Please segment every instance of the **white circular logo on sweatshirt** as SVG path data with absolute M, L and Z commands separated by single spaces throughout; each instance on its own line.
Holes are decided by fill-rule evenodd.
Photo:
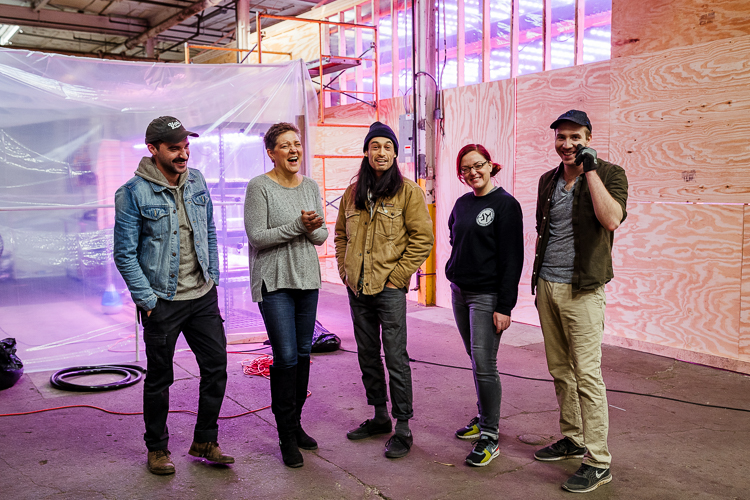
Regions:
M 477 224 L 483 227 L 490 225 L 493 221 L 495 216 L 493 208 L 486 208 L 479 213 L 476 219 Z

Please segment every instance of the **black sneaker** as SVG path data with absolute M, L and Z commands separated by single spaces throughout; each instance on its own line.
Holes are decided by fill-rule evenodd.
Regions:
M 392 429 L 392 423 L 390 419 L 383 423 L 379 424 L 370 419 L 368 419 L 357 428 L 348 432 L 346 437 L 351 440 L 358 440 L 370 437 L 374 435 L 381 434 L 390 433 Z
M 400 458 L 405 456 L 408 454 L 413 443 L 413 437 L 411 433 L 407 435 L 394 434 L 387 442 L 385 446 L 385 456 L 388 458 Z
M 459 429 L 455 432 L 455 436 L 460 439 L 469 440 L 478 439 L 480 436 L 480 430 L 478 426 L 479 420 L 478 416 L 472 419 L 466 426 Z
M 499 450 L 498 441 L 486 435 L 481 435 L 480 439 L 475 443 L 473 451 L 466 457 L 466 463 L 472 466 L 481 467 L 488 465 L 493 459 L 499 455 Z
M 563 484 L 562 488 L 568 491 L 576 493 L 584 493 L 592 491 L 601 485 L 608 483 L 613 479 L 609 468 L 597 468 L 586 464 L 582 464 L 578 471 Z
M 541 461 L 555 461 L 573 458 L 583 458 L 587 450 L 585 447 L 579 447 L 575 445 L 566 437 L 565 437 L 549 446 L 535 452 L 534 458 Z

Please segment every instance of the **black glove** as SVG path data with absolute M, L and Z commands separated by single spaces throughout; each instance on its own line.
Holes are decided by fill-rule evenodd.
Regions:
M 575 164 L 579 165 L 583 162 L 583 167 L 584 173 L 597 169 L 597 153 L 594 149 L 578 144 L 577 147 L 577 151 L 575 160 Z

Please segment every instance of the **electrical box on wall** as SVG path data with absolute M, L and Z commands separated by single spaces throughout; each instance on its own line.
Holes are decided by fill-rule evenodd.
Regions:
M 403 114 L 399 116 L 399 125 L 398 138 L 399 144 L 398 161 L 401 163 L 414 163 L 414 143 L 413 139 L 414 131 L 414 115 L 410 113 L 408 114 Z

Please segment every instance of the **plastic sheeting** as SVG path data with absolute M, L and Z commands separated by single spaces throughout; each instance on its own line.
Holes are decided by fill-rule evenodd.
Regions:
M 191 139 L 190 167 L 201 170 L 209 183 L 215 209 L 222 279 L 220 301 L 228 329 L 246 329 L 254 321 L 244 310 L 247 275 L 247 246 L 243 222 L 244 190 L 249 179 L 273 168 L 264 150 L 262 136 L 271 124 L 281 121 L 296 123 L 303 130 L 304 166 L 312 165 L 312 126 L 318 121 L 315 91 L 302 61 L 265 65 L 195 65 L 104 61 L 5 49 L 0 49 L 0 338 L 15 337 L 18 341 L 18 354 L 29 372 L 73 366 L 136 360 L 136 321 L 131 297 L 112 261 L 113 194 L 133 174 L 142 156 L 149 156 L 143 138 L 149 121 L 164 114 L 176 117 L 201 137 Z

